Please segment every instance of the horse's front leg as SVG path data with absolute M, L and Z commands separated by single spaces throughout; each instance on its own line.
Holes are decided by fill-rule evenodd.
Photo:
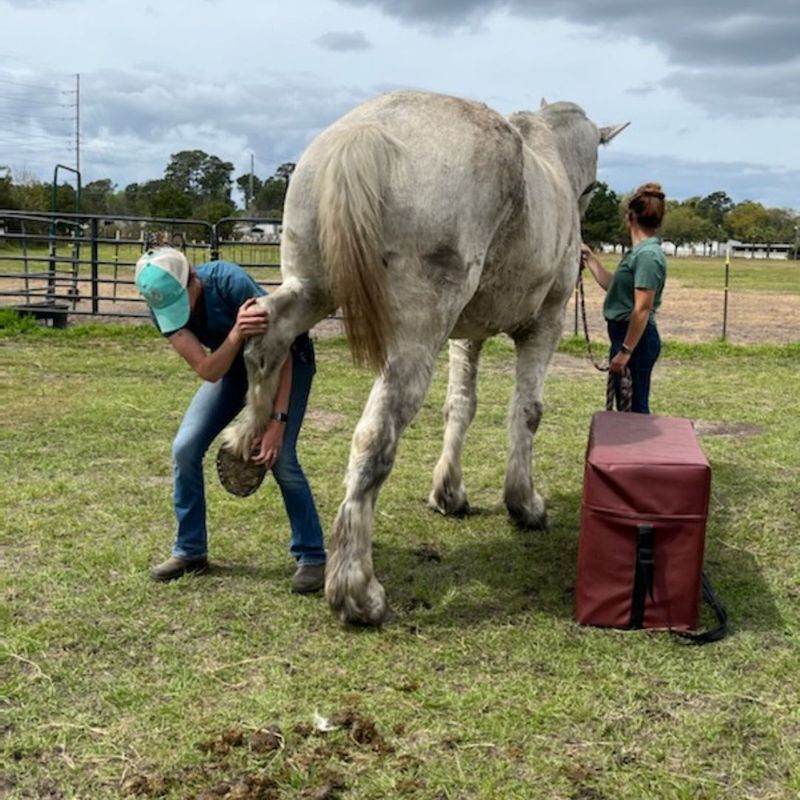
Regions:
M 449 341 L 449 378 L 447 395 L 444 407 L 445 427 L 442 452 L 433 474 L 433 485 L 428 504 L 435 510 L 445 515 L 462 516 L 469 512 L 467 493 L 462 478 L 461 459 L 467 431 L 475 415 L 477 404 L 476 386 L 478 363 L 483 341 L 461 339 Z
M 330 311 L 330 303 L 321 293 L 313 291 L 296 280 L 290 280 L 272 294 L 260 297 L 257 302 L 268 312 L 268 329 L 263 335 L 250 338 L 245 345 L 244 356 L 248 379 L 248 387 L 246 403 L 241 419 L 226 429 L 223 434 L 223 441 L 226 447 L 243 459 L 249 458 L 253 444 L 265 429 L 269 421 L 280 375 L 280 369 L 296 336 L 308 330 Z
M 543 308 L 537 317 L 535 326 L 528 332 L 515 336 L 516 360 L 516 382 L 508 419 L 509 446 L 504 494 L 505 505 L 513 521 L 518 527 L 530 529 L 547 529 L 547 517 L 544 501 L 534 487 L 532 466 L 533 456 L 533 439 L 540 423 L 543 411 L 542 395 L 547 367 L 562 334 L 564 310 L 561 304 Z
M 380 488 L 393 467 L 399 436 L 421 406 L 430 382 L 435 361 L 435 352 L 428 348 L 405 348 L 403 355 L 391 355 L 383 373 L 374 385 L 365 409 L 353 436 L 346 481 L 346 494 L 335 519 L 326 571 L 326 596 L 333 611 L 345 622 L 379 626 L 391 617 L 384 590 L 374 574 L 372 555 L 372 534 L 374 510 Z

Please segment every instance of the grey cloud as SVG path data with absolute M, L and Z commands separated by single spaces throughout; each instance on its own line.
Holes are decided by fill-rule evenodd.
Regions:
M 105 71 L 82 76 L 82 81 L 91 88 L 95 102 L 85 107 L 82 114 L 82 136 L 87 143 L 87 165 L 92 163 L 92 146 L 105 167 L 107 176 L 122 184 L 137 180 L 156 178 L 151 165 L 161 159 L 164 167 L 170 154 L 179 149 L 204 149 L 227 160 L 237 160 L 243 149 L 253 150 L 259 162 L 270 169 L 287 160 L 296 160 L 314 135 L 371 94 L 371 90 L 326 85 L 310 78 L 283 75 L 273 82 L 233 81 L 228 78 L 204 81 L 176 73 L 128 73 Z M 161 148 L 173 149 L 153 159 L 152 152 L 143 160 L 138 152 L 127 152 L 125 146 L 109 147 L 114 140 L 158 142 Z M 142 163 L 147 164 L 148 173 L 142 174 Z
M 629 0 L 546 0 L 534 3 L 523 0 L 443 0 L 433 3 L 423 0 L 338 0 L 343 4 L 377 7 L 389 16 L 430 29 L 453 29 L 468 26 L 496 11 L 506 11 L 515 15 L 541 19 L 558 19 L 597 30 L 606 35 L 631 35 L 659 45 L 671 61 L 678 64 L 765 64 L 786 62 L 797 58 L 800 36 L 800 5 L 794 0 L 763 0 L 757 6 L 750 0 L 730 0 L 723 5 L 693 0 L 676 0 L 658 5 L 634 3 Z
M 700 73 L 696 70 L 677 70 L 660 82 L 660 86 L 677 90 L 690 100 L 702 105 L 711 114 L 716 116 L 739 117 L 743 116 L 800 117 L 800 70 L 793 65 L 782 65 L 773 68 L 721 69 L 706 70 Z
M 493 12 L 500 11 L 531 19 L 561 20 L 582 27 L 622 46 L 621 37 L 632 37 L 659 47 L 676 71 L 668 82 L 692 102 L 719 111 L 723 104 L 722 84 L 728 82 L 728 95 L 740 93 L 749 101 L 727 103 L 728 113 L 751 117 L 755 108 L 780 102 L 783 114 L 797 114 L 800 79 L 800 4 L 795 0 L 762 0 L 758 5 L 749 0 L 727 0 L 725 4 L 682 0 L 659 4 L 634 3 L 629 0 L 543 0 L 535 3 L 524 0 L 443 0 L 433 3 L 422 0 L 337 0 L 348 5 L 377 7 L 388 15 L 435 33 L 474 27 Z M 648 80 L 648 62 L 642 61 L 640 72 L 643 84 L 632 92 L 645 95 L 655 87 Z M 773 73 L 762 71 L 756 76 L 745 76 L 744 69 L 771 68 Z
M 315 39 L 314 43 L 325 49 L 337 52 L 345 52 L 369 50 L 373 48 L 372 44 L 361 31 L 349 32 L 337 32 L 331 31 Z

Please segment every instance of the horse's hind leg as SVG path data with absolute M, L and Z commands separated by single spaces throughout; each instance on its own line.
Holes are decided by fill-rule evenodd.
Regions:
M 449 341 L 449 379 L 444 411 L 446 425 L 442 452 L 433 474 L 433 485 L 428 504 L 435 510 L 446 515 L 461 516 L 470 512 L 466 491 L 462 478 L 461 459 L 467 431 L 475 415 L 477 404 L 476 386 L 478 363 L 483 341 L 459 339 Z
M 326 571 L 326 595 L 331 608 L 345 622 L 375 625 L 381 625 L 390 615 L 383 588 L 374 575 L 372 556 L 372 535 L 374 508 L 380 488 L 392 469 L 400 434 L 420 408 L 430 383 L 438 347 L 404 346 L 402 355 L 392 354 L 382 374 L 375 382 L 365 409 L 354 433 L 346 481 L 346 494 L 335 519 Z
M 290 278 L 275 292 L 259 298 L 258 303 L 267 310 L 269 322 L 267 333 L 248 340 L 245 346 L 244 355 L 248 378 L 247 402 L 241 420 L 225 430 L 224 439 L 226 446 L 244 459 L 249 456 L 252 444 L 265 428 L 269 420 L 282 365 L 292 342 L 301 333 L 307 331 L 330 311 L 330 301 L 324 293 L 296 279 Z

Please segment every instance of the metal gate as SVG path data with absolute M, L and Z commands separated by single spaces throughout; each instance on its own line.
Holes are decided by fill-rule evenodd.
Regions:
M 247 270 L 259 284 L 268 287 L 280 284 L 279 259 L 280 221 L 274 219 L 230 217 L 213 224 L 204 221 L 146 217 L 34 212 L 0 210 L 0 307 L 12 308 L 39 318 L 56 327 L 63 327 L 70 316 L 133 318 L 150 316 L 134 285 L 134 266 L 152 234 L 166 232 L 174 245 L 182 248 L 193 265 L 216 259 L 233 261 Z

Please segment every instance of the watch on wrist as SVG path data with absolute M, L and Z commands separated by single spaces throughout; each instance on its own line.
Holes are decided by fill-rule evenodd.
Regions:
M 632 351 L 633 350 L 624 343 L 622 343 L 620 348 L 623 353 L 627 355 L 631 355 Z
M 271 414 L 271 419 L 275 420 L 282 423 L 288 423 L 288 417 L 287 413 L 283 412 L 276 411 Z

